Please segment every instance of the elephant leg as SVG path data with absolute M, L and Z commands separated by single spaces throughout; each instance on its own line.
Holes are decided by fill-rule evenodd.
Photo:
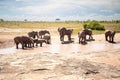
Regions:
M 34 43 L 32 43 L 32 47 L 34 47 Z
M 111 38 L 111 42 L 114 42 L 113 35 Z
M 64 36 L 62 36 L 61 39 L 61 41 L 64 41 Z
M 48 43 L 51 44 L 51 40 L 48 40 Z
M 27 44 L 25 42 L 24 46 L 27 47 Z
M 114 42 L 114 35 L 110 38 L 112 38 L 112 42 Z
M 40 42 L 40 47 L 42 47 L 42 42 Z
M 71 35 L 68 35 L 68 40 L 71 41 Z
M 70 35 L 67 35 L 68 39 L 68 41 L 70 41 L 69 36 Z
M 24 45 L 26 44 L 22 44 L 22 49 L 24 49 Z
M 18 49 L 18 43 L 16 43 L 16 49 Z
M 83 43 L 85 43 L 85 37 L 83 37 Z
M 89 35 L 89 41 L 91 39 L 91 35 Z
M 86 37 L 84 37 L 84 44 L 86 41 Z
M 64 35 L 62 38 L 62 41 L 64 41 Z
M 80 43 L 80 36 L 79 38 L 79 45 Z
M 93 39 L 92 35 L 90 35 L 90 39 Z
M 62 41 L 62 36 L 60 34 L 60 41 Z
M 106 34 L 105 37 L 106 41 L 108 41 L 108 36 Z

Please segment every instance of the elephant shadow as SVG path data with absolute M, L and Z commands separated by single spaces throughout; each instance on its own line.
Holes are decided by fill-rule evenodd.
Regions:
M 75 41 L 63 41 L 60 43 L 65 44 L 75 43 L 73 42 Z
M 86 39 L 86 41 L 95 41 L 95 39 Z
M 22 50 L 33 50 L 35 48 L 25 48 Z
M 87 45 L 89 43 L 85 42 L 79 42 L 83 45 Z
M 108 42 L 113 44 L 117 44 L 117 42 L 108 41 Z

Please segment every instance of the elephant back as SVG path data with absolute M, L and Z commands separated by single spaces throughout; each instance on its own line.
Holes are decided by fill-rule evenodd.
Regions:
M 47 34 L 45 33 L 50 34 L 50 32 L 46 30 L 43 30 L 39 31 L 39 33 L 40 37 L 42 35 L 44 35 Z
M 84 30 L 79 32 L 78 33 L 78 37 L 85 37 L 86 35 L 85 31 Z
M 92 35 L 92 30 L 90 29 L 86 29 L 84 30 L 86 35 Z
M 17 43 L 23 43 L 21 36 L 16 36 L 18 37 L 14 37 L 14 42 Z
M 31 31 L 33 32 L 28 32 L 28 36 L 34 38 L 35 39 L 36 35 L 38 39 L 38 32 L 36 31 Z
M 115 35 L 116 32 L 111 30 L 106 30 L 105 33 L 105 35 L 109 35 L 110 36 Z

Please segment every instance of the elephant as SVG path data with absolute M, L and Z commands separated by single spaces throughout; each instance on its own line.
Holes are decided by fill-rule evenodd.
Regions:
M 33 38 L 34 40 L 36 37 L 39 38 L 38 33 L 37 31 L 31 31 L 33 32 L 28 32 L 28 36 Z
M 37 47 L 39 43 L 40 45 L 41 48 L 42 46 L 42 44 L 47 42 L 46 41 L 45 39 L 36 39 L 35 42 Z
M 14 41 L 16 45 L 16 49 L 18 49 L 18 45 L 21 44 L 22 45 L 22 49 L 26 48 L 25 47 L 29 47 L 30 48 L 34 46 L 30 45 L 34 43 L 32 39 L 30 37 L 24 36 L 18 36 L 14 38 Z M 27 45 L 28 45 L 29 46 L 27 46 Z
M 64 41 L 64 36 L 67 35 L 68 36 L 68 40 L 71 41 L 71 35 L 73 31 L 73 29 L 68 29 L 64 27 L 60 28 L 58 28 L 58 31 L 60 36 L 60 40 L 63 41 Z
M 39 35 L 42 40 L 42 36 L 46 34 L 46 33 L 49 34 L 50 34 L 50 32 L 46 30 L 41 30 L 40 32 L 39 30 Z
M 32 38 L 31 37 L 23 36 L 22 37 L 23 40 L 25 45 L 23 46 L 30 48 L 34 47 L 34 42 Z
M 16 45 L 16 49 L 18 49 L 19 42 L 22 46 L 22 49 L 24 49 L 24 42 L 21 36 L 18 36 L 14 38 L 14 41 Z
M 43 37 L 43 39 L 45 39 L 47 44 L 51 44 L 51 35 L 46 33 Z
M 82 43 L 86 43 L 86 34 L 84 30 L 83 30 L 79 32 L 78 32 L 79 44 Z
M 92 34 L 92 30 L 90 29 L 84 29 L 86 36 L 88 35 L 89 37 L 89 39 L 93 39 Z
M 110 42 L 114 42 L 114 37 L 116 32 L 111 30 L 106 30 L 105 33 L 105 40 Z M 109 41 L 108 39 L 109 37 Z

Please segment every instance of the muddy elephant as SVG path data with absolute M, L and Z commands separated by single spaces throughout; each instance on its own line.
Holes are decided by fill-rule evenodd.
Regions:
M 60 36 L 60 40 L 63 41 L 64 41 L 64 36 L 67 35 L 68 37 L 68 41 L 71 41 L 71 37 L 73 30 L 74 29 L 68 29 L 64 27 L 60 28 L 58 28 L 58 31 Z
M 40 32 L 39 30 L 39 35 L 41 39 L 43 38 L 42 35 L 43 37 L 46 33 L 49 34 L 50 34 L 50 32 L 46 30 L 41 30 Z
M 90 40 L 94 39 L 93 38 L 92 35 L 92 30 L 90 29 L 84 29 L 86 36 L 88 35 Z
M 28 36 L 33 38 L 34 40 L 36 37 L 39 38 L 38 33 L 37 31 L 31 31 L 33 32 L 28 32 Z
M 79 44 L 82 43 L 86 43 L 86 34 L 84 30 L 79 32 L 78 32 Z
M 14 41 L 16 45 L 16 49 L 18 49 L 18 45 L 21 44 L 22 45 L 22 49 L 24 49 L 26 46 L 26 48 L 29 47 L 29 48 L 33 47 L 34 42 L 33 41 L 30 37 L 24 36 L 18 36 L 14 38 Z
M 45 39 L 47 44 L 51 44 L 51 35 L 49 34 L 45 34 L 43 37 L 43 39 Z
M 107 30 L 105 32 L 105 40 L 110 42 L 114 42 L 115 31 Z

